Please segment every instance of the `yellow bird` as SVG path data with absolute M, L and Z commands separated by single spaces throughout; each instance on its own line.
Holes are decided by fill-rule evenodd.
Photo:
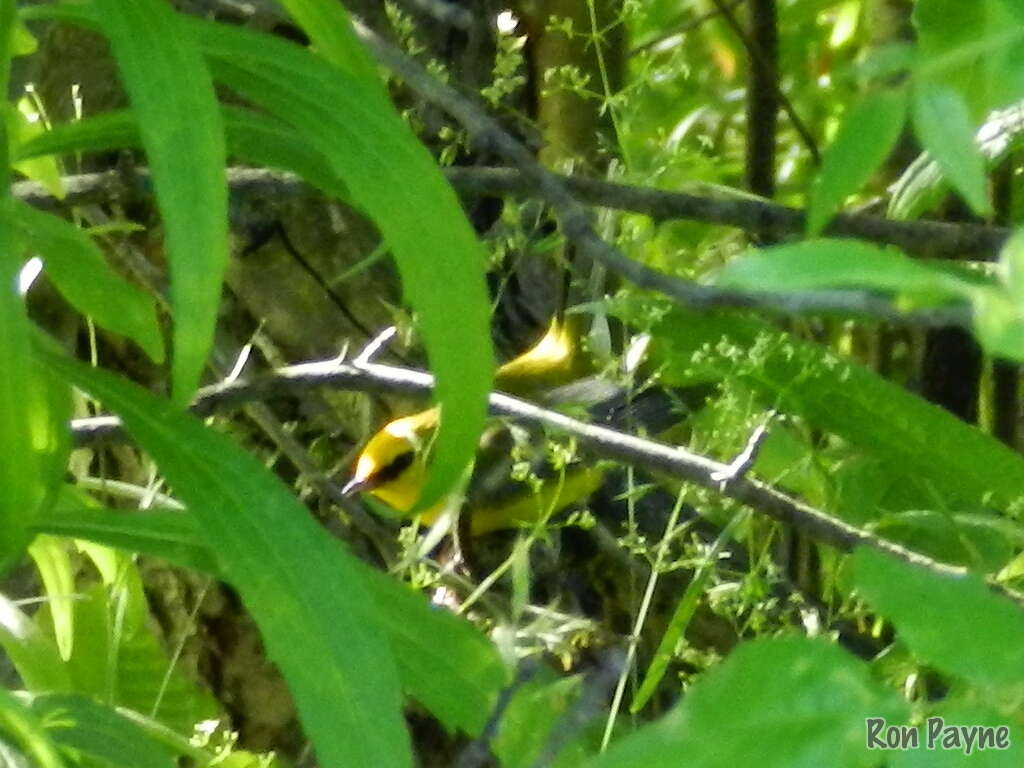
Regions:
M 370 439 L 358 458 L 353 476 L 343 490 L 346 496 L 365 491 L 402 514 L 414 509 L 425 483 L 429 448 L 439 422 L 439 410 L 435 407 L 389 422 Z M 511 394 L 525 395 L 547 390 L 580 378 L 590 371 L 590 364 L 579 343 L 581 321 L 577 315 L 554 319 L 543 337 L 525 353 L 501 366 L 495 376 L 496 387 Z M 492 494 L 490 499 L 482 498 L 471 504 L 470 531 L 476 535 L 533 521 L 550 510 L 557 511 L 587 496 L 599 487 L 602 473 L 591 468 L 575 467 L 543 484 L 536 494 L 521 486 L 506 494 Z M 432 524 L 444 509 L 445 500 L 418 514 L 424 524 Z M 494 447 L 490 452 L 507 460 L 511 446 Z

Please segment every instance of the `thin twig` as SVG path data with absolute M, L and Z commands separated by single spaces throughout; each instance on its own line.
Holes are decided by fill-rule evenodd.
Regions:
M 815 165 L 821 164 L 821 157 L 815 140 L 795 109 L 791 101 L 776 80 L 774 84 L 775 93 L 783 110 L 785 111 L 798 135 L 804 144 L 812 158 Z M 752 40 L 738 20 L 730 7 L 721 0 L 712 0 L 715 6 L 745 47 L 750 57 L 756 61 L 758 66 L 765 67 L 767 63 L 762 52 L 757 44 Z

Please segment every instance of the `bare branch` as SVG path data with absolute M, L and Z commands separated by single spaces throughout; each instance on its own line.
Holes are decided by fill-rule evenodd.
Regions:
M 858 546 L 869 546 L 906 562 L 945 576 L 964 576 L 967 569 L 947 565 L 845 522 L 778 491 L 763 482 L 740 475 L 723 484 L 719 479 L 730 474 L 730 466 L 677 446 L 668 445 L 584 422 L 501 393 L 490 395 L 490 413 L 513 417 L 529 424 L 546 427 L 571 436 L 594 455 L 679 478 L 735 500 L 802 531 L 818 541 L 848 553 Z M 201 389 L 190 410 L 201 416 L 254 401 L 263 401 L 323 387 L 359 391 L 385 391 L 424 396 L 432 392 L 433 378 L 424 372 L 377 364 L 354 366 L 334 359 L 285 367 L 248 380 L 225 382 Z M 72 432 L 77 445 L 122 437 L 120 421 L 116 417 L 104 416 L 72 421 Z M 1024 605 L 1024 596 L 1004 590 L 1006 594 Z

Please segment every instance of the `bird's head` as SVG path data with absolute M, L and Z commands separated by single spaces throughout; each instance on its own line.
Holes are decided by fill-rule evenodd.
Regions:
M 435 408 L 392 421 L 375 434 L 369 441 L 359 456 L 353 475 L 343 489 L 343 493 L 350 496 L 362 492 L 369 493 L 401 513 L 412 510 L 420 496 L 425 482 L 427 454 L 438 424 L 438 412 Z

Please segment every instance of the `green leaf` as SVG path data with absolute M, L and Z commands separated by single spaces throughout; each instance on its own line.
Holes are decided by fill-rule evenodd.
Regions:
M 878 291 L 908 297 L 920 302 L 937 302 L 972 295 L 973 286 L 941 268 L 932 268 L 922 262 L 911 259 L 894 250 L 855 240 L 819 239 L 749 251 L 732 260 L 714 276 L 714 283 L 722 287 L 753 291 L 782 292 L 845 288 Z
M 228 154 L 240 161 L 255 166 L 264 166 L 291 171 L 335 198 L 348 202 L 349 194 L 346 186 L 332 171 L 326 158 L 301 138 L 296 131 L 283 122 L 254 111 L 224 104 L 221 108 L 225 129 Z M 129 110 L 120 110 L 61 124 L 20 146 L 15 155 L 19 158 L 31 158 L 43 155 L 106 151 L 120 148 L 141 147 L 141 139 L 134 114 Z
M 918 552 L 929 555 L 943 562 L 968 566 L 982 573 L 993 573 L 1006 565 L 1016 551 L 1024 542 L 1024 534 L 1019 524 L 1012 520 L 990 514 L 972 513 L 949 514 L 931 510 L 909 510 L 884 516 L 873 526 L 873 530 L 888 539 L 901 543 Z
M 923 79 L 917 82 L 913 90 L 912 109 L 915 132 L 924 147 L 937 162 L 947 180 L 962 196 L 975 213 L 982 216 L 988 215 L 991 211 L 986 184 L 985 163 L 975 142 L 975 133 L 966 104 L 957 92 L 932 80 Z
M 209 694 L 199 688 L 182 667 L 175 666 L 160 637 L 155 634 L 138 569 L 127 556 L 119 555 L 118 572 L 113 583 L 97 583 L 76 589 L 73 605 L 75 634 L 72 654 L 64 666 L 71 683 L 64 689 L 92 697 L 111 705 L 122 706 L 138 712 L 151 713 L 167 726 L 186 736 L 191 734 L 196 722 L 218 716 L 219 707 Z M 51 612 L 45 604 L 35 616 L 42 629 L 52 631 Z M 34 690 L 49 691 L 54 689 L 40 688 Z
M 46 131 L 41 116 L 27 97 L 22 97 L 17 105 L 9 104 L 5 106 L 11 138 L 11 156 L 17 155 L 17 147 Z M 13 168 L 27 178 L 38 182 L 44 186 L 50 194 L 59 199 L 64 198 L 64 189 L 60 170 L 54 158 L 15 159 Z
M 206 764 L 213 756 L 189 744 L 188 740 L 164 729 L 158 722 L 100 704 L 84 696 L 63 694 L 44 694 L 30 697 L 31 709 L 43 722 L 50 737 L 59 745 L 83 753 L 112 766 L 125 764 L 125 759 L 130 756 L 132 766 L 140 768 L 171 768 L 179 756 L 191 757 L 200 764 Z
M 121 148 L 142 147 L 142 142 L 135 113 L 128 109 L 109 112 L 53 126 L 50 130 L 41 133 L 18 145 L 14 152 L 15 160 L 25 160 L 48 155 L 72 155 L 78 153 L 107 151 Z
M 12 601 L 0 593 L 0 645 L 28 689 L 38 691 L 66 691 L 71 689 L 71 678 L 54 640 L 43 632 L 32 618 L 28 616 Z
M 293 127 L 313 147 L 326 157 L 335 175 L 344 180 L 354 200 L 373 218 L 397 261 L 406 297 L 417 313 L 420 328 L 437 381 L 436 395 L 444 413 L 458 414 L 443 421 L 421 506 L 437 499 L 458 481 L 475 450 L 485 414 L 484 399 L 493 375 L 493 353 L 488 331 L 489 304 L 483 273 L 486 258 L 452 190 L 427 150 L 414 139 L 378 86 L 356 78 L 291 43 L 243 29 L 193 20 L 188 23 L 210 61 L 217 80 Z
M 906 117 L 907 95 L 904 89 L 879 89 L 871 92 L 844 116 L 834 139 L 824 153 L 820 170 L 811 190 L 806 230 L 811 237 L 819 234 L 847 197 L 864 185 L 889 154 L 901 134 Z
M 34 445 L 39 429 L 47 429 L 45 403 L 40 400 L 37 384 L 37 372 L 31 361 L 29 338 L 30 327 L 23 300 L 16 289 L 23 261 L 17 243 L 10 186 L 7 121 L 0 119 L 0 372 L 0 448 L 4 456 L 0 464 L 0 526 L 0 573 L 4 572 L 22 553 L 28 542 L 26 528 L 38 510 L 44 495 L 42 467 Z M 0 36 L 9 35 L 13 9 L 4 4 L 0 9 Z M 0 67 L 7 72 L 7 39 L 0 48 Z
M 191 400 L 211 348 L 228 248 L 224 137 L 221 119 L 210 76 L 188 28 L 180 24 L 177 16 L 163 0 L 93 0 L 97 20 L 107 37 L 138 121 L 166 233 L 168 258 L 171 266 L 171 297 L 174 310 L 173 397 L 178 406 Z
M 842 359 L 822 346 L 784 334 L 759 321 L 732 313 L 701 313 L 674 308 L 652 330 L 656 343 L 652 345 L 652 363 L 661 365 L 662 378 L 667 385 L 688 385 L 702 382 L 738 379 L 756 394 L 761 404 L 807 420 L 810 427 L 838 435 L 853 447 L 883 461 L 916 486 L 924 486 L 953 506 L 1003 508 L 1021 497 L 1024 486 L 1024 458 L 998 440 L 854 362 Z
M 904 723 L 909 715 L 906 704 L 872 679 L 868 666 L 823 639 L 792 638 L 761 639 L 740 646 L 722 663 L 710 670 L 689 689 L 681 704 L 662 720 L 613 745 L 606 754 L 587 764 L 593 768 L 678 766 L 683 757 L 688 768 L 710 768 L 755 765 L 764 768 L 872 767 L 878 764 L 877 754 L 868 751 L 865 744 L 865 718 L 882 717 Z
M 973 314 L 974 333 L 978 340 L 988 353 L 1014 360 L 1024 360 L 1024 305 L 999 285 L 985 290 L 978 291 L 974 299 Z
M 163 361 L 164 349 L 154 299 L 143 290 L 119 275 L 107 263 L 102 252 L 89 236 L 70 223 L 21 202 L 15 208 L 16 222 L 23 240 L 43 259 L 45 272 L 68 302 L 82 313 L 91 317 L 102 327 L 131 338 L 156 362 Z
M 282 0 L 281 4 L 309 36 L 318 53 L 351 76 L 369 85 L 376 86 L 383 94 L 383 89 L 375 65 L 354 33 L 350 19 L 343 5 L 329 0 Z
M 55 637 L 61 658 L 66 661 L 72 654 L 74 633 L 73 608 L 75 588 L 74 575 L 68 553 L 63 543 L 50 536 L 42 535 L 35 537 L 28 550 L 39 572 L 47 599 L 54 627 Z
M 149 555 L 162 558 L 181 566 L 212 574 L 217 574 L 214 554 L 204 545 L 201 530 L 193 516 L 182 512 L 159 510 L 149 510 L 145 512 L 133 512 L 96 508 L 79 505 L 73 508 L 65 504 L 45 515 L 33 526 L 34 530 L 60 536 L 84 539 L 133 552 L 143 552 Z
M 24 754 L 32 758 L 30 764 L 38 768 L 61 768 L 65 765 L 56 747 L 35 715 L 13 694 L 4 688 L 0 690 L 0 732 L 8 738 L 0 739 L 0 743 L 6 742 L 18 745 Z
M 402 687 L 451 730 L 461 730 L 473 736 L 479 735 L 506 679 L 506 671 L 493 645 L 468 623 L 432 606 L 419 594 L 355 560 L 358 569 L 394 650 Z M 195 516 L 184 512 L 162 511 L 131 513 L 86 508 L 79 504 L 59 506 L 44 517 L 34 528 L 53 534 L 79 538 L 167 559 L 176 564 L 220 576 L 213 552 L 207 547 Z
M 122 417 L 127 431 L 153 456 L 164 475 L 197 517 L 208 545 L 214 550 L 223 575 L 236 587 L 263 633 L 269 656 L 280 667 L 294 696 L 305 727 L 323 764 L 404 766 L 410 763 L 409 741 L 401 714 L 401 696 L 390 643 L 380 627 L 379 613 L 366 593 L 366 582 L 343 547 L 321 531 L 287 489 L 256 460 L 191 416 L 179 412 L 163 401 L 107 373 L 92 370 L 41 344 L 36 349 L 51 370 L 94 395 Z
M 561 727 L 580 694 L 582 675 L 560 677 L 547 667 L 542 667 L 534 677 L 515 692 L 502 716 L 499 731 L 493 743 L 493 752 L 504 768 L 527 768 L 545 763 L 542 759 L 542 751 L 549 742 L 555 729 Z M 578 765 L 587 754 L 587 733 L 581 738 L 577 737 L 559 751 L 557 765 Z M 599 733 L 596 739 L 591 739 L 599 744 Z
M 919 56 L 918 73 L 956 91 L 966 101 L 972 122 L 980 120 L 992 109 L 1007 106 L 1024 96 L 1024 67 L 1018 52 L 1024 28 L 1006 0 L 918 0 L 914 3 L 913 21 L 916 28 Z
M 944 576 L 906 564 L 874 550 L 859 547 L 854 556 L 854 569 L 857 588 L 869 605 L 894 624 L 898 634 L 920 661 L 978 684 L 1000 687 L 1019 687 L 1024 685 L 1024 647 L 1016 640 L 1024 634 L 1024 611 L 1005 597 L 994 594 L 982 578 L 973 574 L 961 577 Z M 969 621 L 949 620 L 955 616 L 970 617 Z

